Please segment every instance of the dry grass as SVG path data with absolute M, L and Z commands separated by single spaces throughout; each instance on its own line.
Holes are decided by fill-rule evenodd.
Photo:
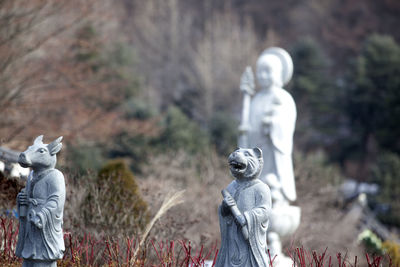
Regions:
M 320 250 L 323 248 L 328 248 L 328 254 L 339 252 L 348 255 L 348 258 L 353 259 L 355 255 L 363 255 L 364 249 L 357 241 L 357 237 L 359 233 L 357 211 L 349 212 L 336 205 L 337 195 L 337 186 L 343 178 L 338 168 L 328 163 L 325 156 L 321 151 L 306 155 L 296 152 L 294 157 L 295 161 L 295 170 L 297 194 L 298 194 L 297 205 L 301 206 L 301 222 L 299 227 L 295 234 L 291 237 L 286 238 L 286 245 L 289 246 L 291 242 L 294 247 L 304 247 L 311 250 Z
M 159 220 L 162 216 L 168 212 L 168 210 L 177 205 L 182 203 L 183 202 L 183 198 L 184 190 L 177 192 L 168 194 L 164 200 L 160 208 L 152 219 L 146 226 L 145 230 L 141 237 L 139 244 L 136 249 L 134 254 L 133 259 L 136 259 L 136 256 L 139 251 L 139 250 L 143 245 L 148 236 L 148 235 L 155 224 L 157 220 Z
M 190 240 L 197 244 L 202 244 L 206 247 L 211 246 L 215 241 L 220 239 L 219 227 L 217 209 L 222 199 L 220 194 L 220 190 L 228 185 L 231 180 L 226 159 L 219 157 L 215 154 L 211 153 L 207 156 L 190 156 L 183 152 L 177 152 L 166 155 L 155 156 L 151 158 L 148 166 L 139 180 L 140 186 L 142 188 L 143 196 L 149 204 L 151 210 L 160 205 L 160 200 L 172 190 L 181 189 L 185 190 L 182 204 L 171 209 L 154 228 L 150 235 L 154 238 L 158 240 L 170 239 L 174 240 L 181 239 Z
M 221 157 L 211 152 L 206 156 L 199 155 L 195 156 L 182 152 L 170 153 L 166 155 L 154 155 L 149 157 L 149 161 L 137 181 L 143 197 L 149 205 L 149 210 L 153 218 L 157 213 L 168 194 L 180 190 L 185 190 L 182 203 L 169 209 L 152 227 L 149 233 L 148 239 L 163 240 L 189 240 L 194 244 L 202 244 L 206 248 L 212 247 L 220 238 L 217 208 L 221 201 L 220 190 L 228 185 L 232 179 L 229 172 L 225 157 Z M 336 195 L 336 184 L 340 182 L 341 176 L 337 168 L 324 165 L 325 160 L 323 155 L 318 153 L 306 156 L 296 152 L 295 157 L 295 169 L 298 197 L 297 203 L 302 209 L 302 218 L 300 226 L 295 235 L 285 240 L 286 248 L 292 243 L 294 247 L 304 247 L 311 250 L 319 251 L 328 247 L 328 253 L 340 251 L 351 258 L 355 255 L 362 255 L 364 250 L 356 241 L 359 230 L 357 220 L 335 205 Z M 99 227 L 85 225 L 83 218 L 82 204 L 88 192 L 94 185 L 88 177 L 83 177 L 75 183 L 66 173 L 67 189 L 67 198 L 64 216 L 64 230 L 79 236 L 89 233 L 98 240 L 108 236 L 123 239 L 129 229 L 125 229 L 118 227 L 106 230 Z M 113 211 L 105 211 L 99 202 L 94 201 L 100 210 L 99 214 L 107 214 Z M 126 210 L 122 215 L 129 216 L 130 212 Z M 134 237 L 139 240 L 139 234 Z M 105 216 L 98 216 L 99 220 Z
M 220 190 L 228 185 L 232 179 L 225 158 L 211 153 L 207 156 L 190 156 L 181 151 L 173 154 L 151 157 L 149 164 L 139 180 L 145 198 L 153 210 L 160 205 L 160 200 L 172 189 L 185 189 L 184 203 L 171 209 L 149 234 L 157 240 L 170 239 L 187 239 L 207 247 L 220 238 L 217 208 L 221 201 Z M 364 250 L 362 246 L 356 242 L 359 231 L 357 216 L 347 215 L 347 211 L 336 206 L 337 186 L 343 178 L 338 168 L 328 164 L 323 153 L 314 153 L 306 156 L 300 153 L 295 153 L 295 170 L 298 199 L 296 204 L 302 208 L 301 224 L 294 235 L 284 239 L 285 247 L 304 247 L 308 249 L 319 251 L 328 247 L 328 252 L 343 252 L 354 259 L 354 255 L 362 255 Z

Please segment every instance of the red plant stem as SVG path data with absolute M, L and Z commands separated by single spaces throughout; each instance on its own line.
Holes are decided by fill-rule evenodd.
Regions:
M 392 259 L 388 253 L 387 256 L 389 259 L 389 267 L 392 267 L 393 266 Z
M 171 258 L 171 262 L 170 266 L 172 266 L 174 264 L 175 260 L 175 245 L 174 241 L 170 241 L 170 246 Z
M 120 247 L 120 243 L 118 242 L 116 242 L 116 246 L 117 250 L 116 248 L 117 253 L 116 257 L 117 255 L 117 259 L 118 265 L 119 265 L 121 257 L 120 256 L 120 250 L 121 252 Z
M 93 239 L 91 241 L 91 248 L 90 261 L 88 261 L 92 264 L 94 264 L 94 249 L 95 245 L 99 242 L 95 242 L 97 241 Z
M 86 264 L 89 265 L 89 245 L 90 237 L 90 233 L 89 233 L 86 240 L 85 249 L 86 260 Z
M 375 267 L 379 267 L 382 257 L 380 256 L 374 256 L 373 265 Z
M 270 266 L 272 267 L 273 266 L 273 262 L 274 262 L 277 256 L 278 255 L 274 255 L 273 259 L 271 259 L 270 251 L 271 250 L 267 249 L 268 256 L 269 258 Z
M 212 267 L 214 267 L 216 263 L 217 258 L 219 250 L 220 249 L 217 249 L 213 260 Z
M 73 246 L 72 237 L 72 236 L 69 232 L 68 236 L 70 244 L 70 248 L 72 260 L 73 263 L 75 263 L 75 255 Z
M 112 264 L 112 255 L 110 247 L 109 240 L 107 240 L 105 241 L 107 252 L 108 250 L 109 260 L 109 266 L 113 265 Z
M 321 257 L 320 258 L 321 263 L 322 261 L 322 267 L 324 266 L 324 263 L 326 254 L 328 247 L 327 246 Z
M 364 254 L 366 255 L 367 263 L 369 267 L 372 267 L 373 266 L 370 260 L 368 253 Z
M 15 230 L 13 237 L 11 238 L 15 241 L 13 243 L 14 247 L 16 247 L 18 238 L 19 230 L 19 225 L 17 225 L 17 227 L 16 232 Z M 16 256 L 14 250 L 12 250 L 13 252 L 13 257 L 16 258 Z
M 125 261 L 127 266 L 131 265 L 129 264 L 131 256 L 131 246 L 132 244 L 129 238 L 126 238 L 126 257 Z
M 3 219 L 4 218 L 0 218 L 1 220 L 1 227 L 3 231 L 3 235 L 4 243 L 3 247 L 5 248 L 3 252 L 4 256 L 6 256 L 6 246 L 7 238 L 6 231 L 5 222 L 5 218 Z
M 312 253 L 314 261 L 315 261 L 316 265 L 316 267 L 321 267 L 320 261 L 318 259 L 317 254 L 314 250 Z
M 313 251 L 312 253 L 314 261 L 316 265 L 316 267 L 324 267 L 324 259 L 326 254 L 327 248 L 326 248 L 324 252 L 319 256 L 318 255 L 316 251 Z M 310 265 L 311 267 L 312 265 L 312 261 Z
M 209 251 L 204 258 L 204 260 L 210 258 L 212 251 L 215 251 L 217 244 L 217 242 L 216 242 Z
M 185 242 L 181 243 L 185 245 L 184 246 L 186 254 L 186 266 L 189 266 L 190 261 L 190 259 L 193 264 L 195 264 L 200 265 L 197 259 L 192 257 L 191 252 L 191 244 L 190 240 L 189 243 L 187 247 L 186 248 L 186 244 Z
M 189 264 L 189 260 L 191 257 L 191 243 L 189 240 L 188 248 L 188 252 L 187 257 L 188 255 L 187 260 L 187 266 Z
M 151 243 L 154 249 L 159 260 L 163 267 L 164 266 L 165 266 L 162 258 L 159 252 L 154 244 L 154 242 L 155 241 L 151 240 Z
M 289 254 L 289 256 L 293 262 L 292 267 L 296 266 L 295 265 L 295 255 L 296 257 L 295 253 L 291 252 L 294 250 L 292 245 L 293 245 L 292 243 L 289 251 L 288 247 L 286 250 L 288 256 Z
M 339 267 L 343 267 L 342 263 L 341 254 L 342 253 L 337 253 L 337 256 Z
M 11 256 L 13 251 L 12 244 L 12 239 L 13 233 L 12 235 L 13 229 L 12 220 L 9 220 L 8 227 L 8 255 L 9 259 L 13 258 Z
M 194 260 L 199 264 L 199 266 L 204 262 L 204 258 L 203 260 L 201 256 L 202 255 L 203 249 L 203 245 L 202 245 L 199 251 L 199 253 L 197 257 L 195 256 Z
M 313 263 L 313 259 L 312 254 L 311 254 L 306 250 L 304 249 L 306 257 L 307 257 L 308 262 L 310 266 L 311 267 L 312 267 Z
M 190 258 L 191 248 L 190 242 L 189 241 L 189 246 L 186 246 L 186 244 L 183 240 L 181 243 L 181 244 L 184 250 L 185 254 L 185 258 L 182 264 L 181 263 L 181 267 L 184 262 L 185 266 L 188 266 Z
M 118 241 L 102 239 L 97 241 L 90 233 L 77 237 L 68 232 L 64 232 L 64 238 L 66 245 L 70 246 L 64 255 L 63 260 L 70 264 L 75 265 L 81 262 L 87 266 L 94 266 L 95 262 L 99 261 L 103 264 L 110 266 L 158 266 L 162 267 L 183 266 L 203 266 L 206 259 L 212 258 L 212 266 L 215 266 L 218 256 L 218 242 L 213 243 L 209 250 L 203 246 L 193 251 L 191 242 L 180 240 L 180 245 L 176 246 L 174 241 L 168 240 L 159 242 L 155 241 L 151 241 L 154 251 L 157 256 L 153 261 L 146 257 L 146 249 L 152 249 L 149 245 L 138 254 L 138 261 L 132 261 L 133 251 L 136 247 L 138 241 L 133 237 L 127 237 L 122 243 Z M 299 267 L 304 267 L 308 266 L 313 267 L 330 267 L 337 266 L 342 267 L 351 266 L 357 267 L 360 262 L 356 255 L 352 265 L 346 255 L 337 252 L 336 256 L 338 265 L 336 265 L 334 258 L 330 255 L 328 261 L 327 247 L 321 254 L 317 251 L 309 252 L 302 247 L 287 251 L 294 263 Z M 0 257 L 5 260 L 11 263 L 20 262 L 16 257 L 14 249 L 18 239 L 19 228 L 15 220 L 0 217 L 0 248 L 1 246 Z M 383 264 L 390 267 L 395 267 L 390 255 L 381 256 L 377 255 L 369 255 L 367 252 L 365 255 L 368 267 L 379 267 Z M 276 259 L 276 254 L 273 259 L 268 249 L 269 263 L 272 267 Z M 99 259 L 95 255 L 99 254 Z
M 303 247 L 301 248 L 297 248 L 297 255 L 298 253 L 300 267 L 306 267 L 306 264 L 304 251 Z

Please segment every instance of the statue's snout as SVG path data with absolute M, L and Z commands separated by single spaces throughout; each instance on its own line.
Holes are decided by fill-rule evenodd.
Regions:
M 20 153 L 18 160 L 18 162 L 22 167 L 26 168 L 31 166 L 31 162 L 26 155 L 25 152 L 21 152 L 23 153 Z

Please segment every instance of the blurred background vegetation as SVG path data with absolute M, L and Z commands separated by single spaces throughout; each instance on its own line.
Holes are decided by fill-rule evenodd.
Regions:
M 247 65 L 254 65 L 257 57 L 267 46 L 279 46 L 289 50 L 294 62 L 294 76 L 287 88 L 296 101 L 298 113 L 295 137 L 295 165 L 299 182 L 325 185 L 338 183 L 345 177 L 380 184 L 381 190 L 372 202 L 389 204 L 391 212 L 380 215 L 383 222 L 394 227 L 400 227 L 400 61 L 399 2 L 394 0 L 374 1 L 325 1 L 189 0 L 122 0 L 118 1 L 96 0 L 81 1 L 75 0 L 41 1 L 4 0 L 0 5 L 0 145 L 22 151 L 39 134 L 45 134 L 46 139 L 64 136 L 64 146 L 59 162 L 71 184 L 87 178 L 88 172 L 97 177 L 98 170 L 106 168 L 109 160 L 123 158 L 142 187 L 155 176 L 164 177 L 181 176 L 169 168 L 177 168 L 188 175 L 176 182 L 184 187 L 189 184 L 207 188 L 194 194 L 197 198 L 218 198 L 220 188 L 213 188 L 213 193 L 206 192 L 220 183 L 218 174 L 229 176 L 224 165 L 218 161 L 235 148 L 242 96 L 238 87 L 241 74 Z M 193 224 L 197 218 L 189 218 L 186 223 Z M 98 222 L 96 216 L 91 223 L 102 225 Z M 108 226 L 116 219 L 110 216 Z M 173 222 L 176 229 L 183 226 Z M 99 192 L 95 187 L 90 192 Z

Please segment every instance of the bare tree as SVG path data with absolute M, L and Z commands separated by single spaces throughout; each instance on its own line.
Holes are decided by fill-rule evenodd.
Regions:
M 152 100 L 162 108 L 172 103 L 177 103 L 182 106 L 186 113 L 200 122 L 207 124 L 215 111 L 220 109 L 231 110 L 239 101 L 240 96 L 238 88 L 239 78 L 246 65 L 251 64 L 267 43 L 257 37 L 249 20 L 239 19 L 228 5 L 221 13 L 212 7 L 212 1 L 204 1 L 199 10 L 186 7 L 181 0 L 170 0 L 162 1 L 150 0 L 137 3 L 132 11 L 132 20 L 127 23 L 129 29 L 133 29 L 132 38 L 133 44 L 141 58 L 141 68 L 146 78 L 146 83 L 150 96 L 160 96 Z
M 98 118 L 104 118 L 103 125 L 115 120 L 116 116 L 111 114 L 113 104 L 120 102 L 121 95 L 116 93 L 123 85 L 118 79 L 114 79 L 113 70 L 100 60 L 110 41 L 105 37 L 112 37 L 113 30 L 109 28 L 116 24 L 118 8 L 110 9 L 110 4 L 105 1 L 98 1 L 90 0 L 86 1 L 64 0 L 45 1 L 37 0 L 28 1 L 16 0 L 0 1 L 0 55 L 2 59 L 0 65 L 0 129 L 1 143 L 9 143 L 18 139 L 32 138 L 33 135 L 46 132 L 51 135 L 56 132 L 71 137 L 83 135 L 89 131 L 101 133 L 90 127 L 98 122 Z M 90 51 L 97 55 L 97 63 L 87 59 L 78 58 L 82 51 Z M 98 34 L 92 38 L 87 38 L 88 33 L 79 33 L 86 27 L 93 27 Z M 95 64 L 103 66 L 99 69 L 95 69 Z

